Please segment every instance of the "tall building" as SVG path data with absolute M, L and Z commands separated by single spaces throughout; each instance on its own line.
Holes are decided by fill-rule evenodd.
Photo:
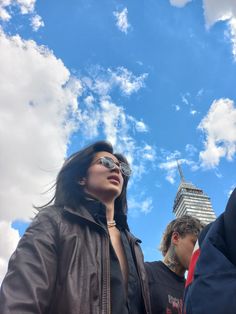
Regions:
M 180 174 L 181 180 L 174 202 L 173 211 L 177 217 L 181 217 L 183 215 L 187 214 L 195 217 L 202 221 L 202 222 L 207 224 L 215 220 L 216 216 L 212 207 L 210 199 L 200 188 L 198 188 L 191 183 L 185 181 L 181 167 L 177 160 L 178 169 Z

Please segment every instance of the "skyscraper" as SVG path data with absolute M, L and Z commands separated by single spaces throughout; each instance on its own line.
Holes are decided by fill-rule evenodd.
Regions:
M 177 160 L 178 169 L 180 174 L 181 180 L 174 202 L 173 211 L 177 217 L 181 217 L 183 215 L 187 214 L 195 217 L 202 221 L 202 222 L 207 224 L 215 220 L 216 216 L 212 207 L 210 199 L 203 191 L 202 189 L 198 188 L 191 183 L 185 181 L 181 167 Z

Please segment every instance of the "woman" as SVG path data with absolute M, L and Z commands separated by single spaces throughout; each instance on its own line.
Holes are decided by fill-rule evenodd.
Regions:
M 0 314 L 11 314 L 37 313 L 44 314 L 90 314 L 96 313 L 129 314 L 150 313 L 150 305 L 142 254 L 137 239 L 130 234 L 126 218 L 127 208 L 126 191 L 128 181 L 131 171 L 127 161 L 122 155 L 113 153 L 113 148 L 108 142 L 100 141 L 74 154 L 68 158 L 57 176 L 55 194 L 51 202 L 41 208 L 39 212 L 21 239 L 16 250 L 10 259 L 8 271 L 2 285 L 0 295 Z

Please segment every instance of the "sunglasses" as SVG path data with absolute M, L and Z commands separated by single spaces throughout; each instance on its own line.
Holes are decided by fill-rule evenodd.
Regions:
M 127 164 L 123 162 L 115 162 L 112 158 L 104 156 L 105 157 L 101 157 L 94 162 L 102 165 L 108 169 L 113 170 L 111 169 L 115 169 L 115 167 L 118 167 L 123 175 L 129 177 L 131 175 L 132 171 L 128 164 Z

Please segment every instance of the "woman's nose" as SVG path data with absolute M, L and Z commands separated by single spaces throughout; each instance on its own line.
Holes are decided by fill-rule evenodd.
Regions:
M 120 173 L 121 172 L 120 167 L 120 165 L 115 164 L 113 169 L 111 170 L 117 173 Z

